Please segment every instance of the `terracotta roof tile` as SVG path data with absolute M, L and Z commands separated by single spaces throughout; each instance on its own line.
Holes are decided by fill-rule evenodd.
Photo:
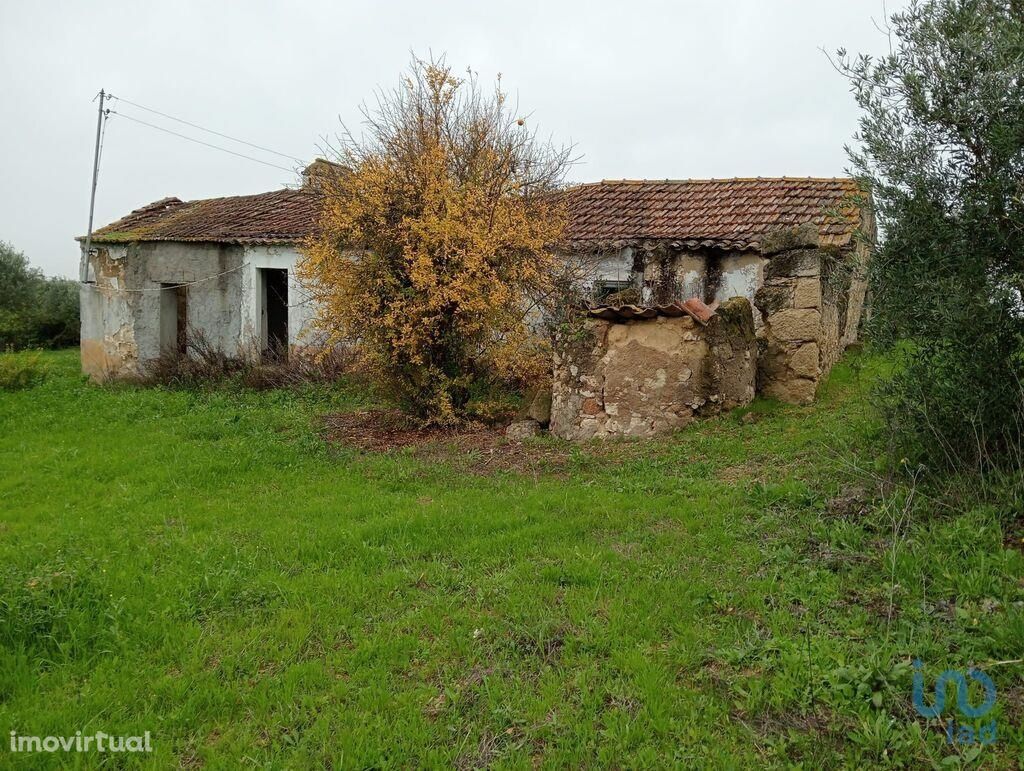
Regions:
M 615 322 L 626 321 L 638 319 L 650 319 L 658 316 L 677 317 L 686 315 L 703 325 L 707 324 L 716 313 L 717 303 L 708 306 L 698 298 L 692 298 L 684 302 L 675 302 L 667 304 L 646 306 L 628 305 L 593 305 L 586 308 L 588 314 L 592 317 Z
M 854 201 L 861 193 L 856 181 L 849 178 L 750 178 L 714 180 L 611 180 L 578 186 L 567 191 L 569 222 L 564 241 L 570 249 L 620 248 L 648 241 L 668 241 L 677 246 L 754 249 L 763 235 L 780 227 L 797 225 L 812 221 L 818 223 L 822 244 L 843 245 L 849 242 L 860 223 L 860 211 Z
M 94 242 L 161 241 L 248 243 L 270 244 L 298 242 L 311 233 L 314 225 L 316 196 L 307 190 L 284 189 L 267 193 L 183 202 L 176 198 L 165 198 L 138 209 L 121 219 L 94 232 Z
M 570 249 L 619 248 L 648 241 L 666 241 L 691 248 L 755 249 L 763 234 L 778 228 L 813 221 L 818 223 L 823 244 L 842 245 L 848 243 L 860 222 L 860 211 L 851 201 L 860 192 L 854 179 L 758 178 L 748 179 L 664 181 L 607 181 L 573 187 L 566 192 L 570 217 L 564 241 Z M 136 210 L 125 217 L 94 232 L 95 242 L 164 241 L 219 242 L 249 244 L 295 243 L 304 239 L 315 227 L 318 197 L 309 188 L 184 202 L 176 198 L 165 198 Z

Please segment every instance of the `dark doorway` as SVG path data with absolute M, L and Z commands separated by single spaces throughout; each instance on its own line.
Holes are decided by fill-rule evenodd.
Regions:
M 267 360 L 286 361 L 288 353 L 288 275 L 286 269 L 260 269 L 262 288 L 261 290 L 262 306 L 261 312 L 263 355 Z
M 161 351 L 165 353 L 173 352 L 184 356 L 187 352 L 187 286 L 174 284 L 161 284 L 160 333 Z

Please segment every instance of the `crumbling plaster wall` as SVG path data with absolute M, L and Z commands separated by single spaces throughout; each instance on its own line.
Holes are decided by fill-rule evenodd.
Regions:
M 259 268 L 283 268 L 289 271 L 289 343 L 294 346 L 310 342 L 315 307 L 295 277 L 295 265 L 300 256 L 296 248 L 176 242 L 144 242 L 127 244 L 96 244 L 90 258 L 82 257 L 81 321 L 81 355 L 83 372 L 98 380 L 139 375 L 147 363 L 161 354 L 161 293 L 161 285 L 187 284 L 186 321 L 189 331 L 201 333 L 210 344 L 232 355 L 257 355 L 261 312 Z
M 685 426 L 696 418 L 750 402 L 754 398 L 756 374 L 756 344 L 750 303 L 741 297 L 726 302 L 705 326 L 688 316 L 614 322 L 588 318 L 578 336 L 560 341 L 555 353 L 550 430 L 555 435 L 572 440 L 621 436 L 650 436 Z
M 696 297 L 708 304 L 724 301 L 733 297 L 743 297 L 752 303 L 756 291 L 762 282 L 765 259 L 754 251 L 694 250 L 674 250 L 663 252 L 654 249 L 645 261 L 643 276 L 645 303 L 668 303 L 676 300 Z
M 237 347 L 241 326 L 241 310 L 239 302 L 241 287 L 240 270 L 243 264 L 243 249 L 232 245 L 165 242 L 137 244 L 138 253 L 133 255 L 130 251 L 128 261 L 139 274 L 138 287 L 149 289 L 159 288 L 161 284 L 187 284 L 186 320 L 188 331 L 202 334 L 207 342 L 220 350 L 231 351 Z M 136 332 L 141 360 L 146 361 L 160 356 L 161 292 L 147 290 L 138 296 Z
M 857 236 L 845 247 L 821 246 L 818 227 L 811 223 L 775 231 L 764 238 L 759 251 L 677 250 L 660 243 L 620 252 L 617 263 L 603 258 L 604 272 L 613 266 L 620 272 L 631 264 L 633 284 L 642 289 L 642 304 L 650 305 L 697 297 L 709 304 L 741 296 L 755 303 L 754 325 L 760 342 L 758 391 L 787 402 L 806 403 L 814 399 L 818 385 L 848 345 L 857 340 L 867 292 L 866 268 L 874 239 L 874 224 L 866 212 Z
M 80 297 L 81 333 L 80 353 L 83 371 L 95 379 L 126 376 L 137 372 L 138 355 L 133 314 L 128 295 L 120 291 L 126 288 L 125 259 L 128 249 L 127 245 L 99 246 L 91 261 L 82 257 L 80 269 Z
M 84 282 L 80 291 L 82 302 L 81 353 L 83 371 L 97 381 L 140 374 L 146 363 L 159 356 L 161 350 L 161 285 L 197 282 L 187 287 L 186 320 L 189 329 L 200 330 L 210 343 L 226 350 L 236 350 L 239 337 L 241 312 L 239 303 L 241 278 L 238 274 L 242 258 L 242 248 L 228 245 L 167 242 L 138 242 L 127 244 L 97 244 L 91 257 L 82 256 Z
M 642 302 L 646 304 L 665 303 L 696 297 L 707 303 L 722 302 L 732 297 L 743 297 L 752 303 L 757 289 L 762 284 L 765 259 L 754 251 L 692 250 L 669 249 L 657 244 L 645 249 L 629 247 L 613 252 L 590 255 L 586 263 L 589 267 L 584 272 L 583 289 L 588 292 L 600 281 L 630 281 L 641 290 Z M 760 317 L 755 313 L 755 326 L 760 326 Z

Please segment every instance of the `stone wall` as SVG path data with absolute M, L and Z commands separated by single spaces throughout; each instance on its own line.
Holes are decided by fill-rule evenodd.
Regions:
M 755 392 L 757 346 L 750 303 L 742 298 L 734 298 L 724 303 L 705 325 L 688 315 L 623 321 L 587 319 L 577 339 L 560 341 L 555 353 L 550 432 L 570 440 L 623 436 L 649 436 L 683 427 L 698 417 L 751 402 Z
M 819 382 L 841 356 L 847 345 L 856 340 L 865 297 L 866 283 L 864 274 L 868 248 L 849 247 L 842 249 L 820 247 L 817 226 L 807 225 L 778 231 L 765 237 L 761 245 L 762 255 L 768 259 L 764 269 L 764 281 L 753 299 L 762 319 L 758 372 L 758 393 L 792 403 L 809 403 L 814 399 Z

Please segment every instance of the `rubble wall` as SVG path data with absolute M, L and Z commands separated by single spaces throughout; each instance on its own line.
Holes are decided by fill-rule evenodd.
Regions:
M 625 436 L 650 436 L 680 428 L 700 417 L 751 402 L 754 396 L 756 376 L 756 343 L 751 306 L 744 298 L 734 298 L 723 304 L 705 326 L 689 316 L 624 321 L 586 320 L 579 335 L 556 345 L 550 429 L 553 434 L 571 440 Z

